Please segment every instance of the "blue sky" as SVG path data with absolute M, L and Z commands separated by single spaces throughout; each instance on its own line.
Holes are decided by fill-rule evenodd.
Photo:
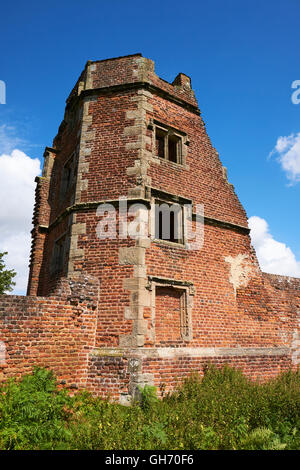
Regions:
M 244 0 L 177 1 L 171 0 L 146 2 L 113 0 L 109 1 L 47 1 L 7 2 L 1 4 L 1 41 L 0 80 L 6 81 L 6 105 L 0 105 L 0 155 L 11 155 L 12 150 L 17 149 L 33 159 L 41 159 L 44 147 L 51 144 L 63 116 L 65 101 L 87 60 L 96 60 L 139 52 L 155 61 L 157 75 L 171 82 L 179 71 L 190 75 L 209 135 L 228 171 L 229 180 L 233 183 L 249 217 L 255 216 L 265 220 L 269 227 L 260 225 L 259 236 L 279 242 L 290 248 L 298 263 L 300 259 L 300 244 L 298 235 L 300 224 L 298 213 L 300 190 L 300 142 L 300 104 L 296 105 L 291 102 L 292 82 L 300 78 L 298 54 L 300 49 L 299 20 L 300 6 L 297 0 L 248 1 Z M 278 158 L 283 159 L 290 147 L 294 157 L 293 180 Z M 281 152 L 268 157 L 280 137 L 292 136 Z

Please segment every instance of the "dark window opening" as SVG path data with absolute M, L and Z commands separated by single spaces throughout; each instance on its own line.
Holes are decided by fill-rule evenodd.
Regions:
M 181 206 L 177 204 L 156 203 L 155 208 L 155 238 L 157 239 L 169 241 L 175 243 L 183 243 L 183 210 Z
M 57 240 L 54 244 L 53 252 L 52 265 L 52 272 L 55 273 L 63 271 L 66 257 L 66 236 L 64 236 Z
M 74 154 L 67 162 L 64 166 L 62 170 L 61 180 L 60 197 L 61 199 L 67 194 L 71 187 L 74 181 L 75 171 L 75 161 Z
M 176 225 L 175 216 L 174 212 L 171 212 L 170 215 L 170 241 L 174 242 L 178 242 L 178 236 L 177 231 L 178 227 Z
M 163 235 L 162 226 L 163 215 L 161 211 L 159 211 L 158 214 L 158 223 L 156 225 L 157 232 L 155 238 L 162 239 L 163 239 Z
M 180 162 L 179 153 L 180 138 L 179 138 L 175 136 L 169 136 L 168 139 L 168 154 L 169 160 L 173 162 L 178 163 Z
M 71 180 L 72 172 L 71 168 L 69 167 L 65 167 L 64 170 L 64 181 L 67 189 L 68 188 L 69 188 Z
M 161 158 L 166 158 L 165 151 L 165 146 L 166 132 L 165 132 L 158 128 L 156 128 L 156 155 Z

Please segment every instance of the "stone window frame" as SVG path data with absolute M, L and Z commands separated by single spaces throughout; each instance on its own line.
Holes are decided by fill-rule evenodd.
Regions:
M 187 204 L 192 205 L 192 200 L 183 197 L 170 194 L 163 191 L 154 188 L 150 188 L 150 218 L 149 225 L 150 231 L 150 237 L 153 242 L 167 245 L 178 248 L 185 249 L 188 247 L 186 229 L 185 224 L 187 216 L 184 209 L 184 205 Z M 156 237 L 156 227 L 155 206 L 157 201 L 160 203 L 165 203 L 170 205 L 174 204 L 175 205 L 181 206 L 182 221 L 181 232 L 182 238 L 180 242 L 161 239 Z
M 154 160 L 159 162 L 163 161 L 167 162 L 171 165 L 185 169 L 189 169 L 186 163 L 187 155 L 187 148 L 190 142 L 188 137 L 186 133 L 174 127 L 164 123 L 160 122 L 155 119 L 150 119 L 148 125 L 148 129 L 153 130 L 153 135 L 152 156 Z M 179 156 L 176 162 L 169 160 L 168 143 L 168 137 L 174 137 L 180 140 L 180 147 Z M 156 153 L 156 131 L 158 130 L 166 134 L 164 146 L 165 157 L 159 157 Z
M 59 273 L 65 273 L 66 258 L 68 250 L 69 235 L 69 231 L 65 231 L 65 232 L 55 239 L 53 244 L 51 260 L 50 267 L 50 271 L 51 275 L 55 275 Z M 58 249 L 59 243 L 62 239 L 63 241 L 63 248 L 62 257 L 58 255 L 60 253 Z
M 152 337 L 155 343 L 155 338 L 156 332 L 155 328 L 156 312 L 156 287 L 166 287 L 178 290 L 182 290 L 185 307 L 184 310 L 180 306 L 180 325 L 181 337 L 183 341 L 189 342 L 193 340 L 192 321 L 193 300 L 195 293 L 195 288 L 193 282 L 154 276 L 148 276 L 148 282 L 146 287 L 151 293 L 150 299 L 151 305 L 151 315 L 152 333 Z
M 154 241 L 163 242 L 169 243 L 173 245 L 185 246 L 184 223 L 184 208 L 181 204 L 168 202 L 164 200 L 160 199 L 155 199 L 154 204 Z M 175 240 L 170 240 L 157 237 L 157 214 L 156 212 L 158 204 L 166 204 L 170 206 L 177 206 L 180 208 L 177 214 L 173 210 L 174 218 L 174 229 L 177 225 L 178 231 L 177 236 L 179 237 Z M 175 218 L 177 218 L 177 223 L 175 223 Z M 170 237 L 171 235 L 171 226 L 170 228 Z

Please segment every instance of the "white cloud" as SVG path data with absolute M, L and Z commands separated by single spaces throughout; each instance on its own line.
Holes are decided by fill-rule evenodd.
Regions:
M 284 243 L 276 241 L 270 233 L 266 220 L 256 216 L 252 216 L 249 220 L 250 233 L 253 245 L 256 251 L 261 268 L 265 272 L 289 276 L 300 277 L 300 262 L 295 256 L 291 249 Z
M 287 177 L 292 184 L 294 184 L 300 181 L 300 133 L 295 134 L 291 134 L 288 136 L 282 136 L 278 138 L 275 147 L 269 156 L 276 154 L 278 155 L 278 160 L 280 163 L 282 168 L 286 173 Z
M 34 199 L 35 184 L 34 180 L 41 170 L 39 160 L 31 158 L 21 151 L 16 149 L 9 154 L 3 153 L 0 157 L 0 252 L 8 251 L 8 255 L 4 259 L 6 266 L 10 269 L 15 269 L 17 275 L 15 279 L 16 283 L 14 293 L 23 294 L 26 292 L 29 259 L 31 238 L 30 233 L 32 226 L 32 218 Z

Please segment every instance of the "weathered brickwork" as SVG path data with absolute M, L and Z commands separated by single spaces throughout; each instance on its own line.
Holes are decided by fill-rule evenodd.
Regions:
M 52 297 L 42 297 L 2 296 L 0 304 L 0 337 L 5 345 L 5 361 L 0 362 L 0 371 L 2 371 L 2 379 L 15 376 L 20 376 L 25 373 L 31 372 L 34 366 L 46 366 L 53 370 L 61 383 L 73 388 L 81 388 L 86 386 L 89 354 L 95 348 L 95 334 L 97 323 L 99 286 L 98 281 L 88 276 L 82 276 L 81 280 L 73 279 L 61 279 Z
M 173 344 L 182 343 L 181 328 L 181 298 L 183 294 L 179 289 L 177 289 L 160 286 L 156 287 L 155 298 L 155 324 L 156 342 L 164 344 Z
M 34 211 L 28 297 L 3 296 L 0 300 L 0 339 L 6 346 L 6 359 L 0 367 L 0 378 L 21 374 L 37 363 L 52 368 L 67 385 L 89 388 L 94 394 L 106 395 L 127 404 L 139 385 L 155 384 L 162 392 L 171 388 L 183 377 L 195 369 L 202 373 L 209 363 L 235 365 L 251 377 L 265 380 L 292 366 L 296 367 L 300 359 L 300 280 L 262 273 L 250 241 L 247 217 L 215 149 L 209 138 L 188 76 L 180 72 L 171 84 L 156 76 L 153 60 L 136 55 L 100 61 L 89 61 L 67 100 L 65 116 L 51 147 L 47 147 L 42 177 L 37 178 L 36 201 Z M 157 236 L 154 205 L 158 201 L 170 204 L 192 204 L 192 230 L 199 230 L 204 222 L 204 243 L 191 251 L 184 229 L 180 240 L 162 240 Z M 141 233 L 134 238 L 120 235 L 124 229 L 124 215 L 118 199 L 129 210 L 128 225 L 134 220 L 134 208 L 149 227 L 151 236 L 146 237 Z M 116 221 L 116 231 L 105 238 L 98 235 L 102 226 Z M 203 221 L 199 215 L 199 205 L 204 208 Z

